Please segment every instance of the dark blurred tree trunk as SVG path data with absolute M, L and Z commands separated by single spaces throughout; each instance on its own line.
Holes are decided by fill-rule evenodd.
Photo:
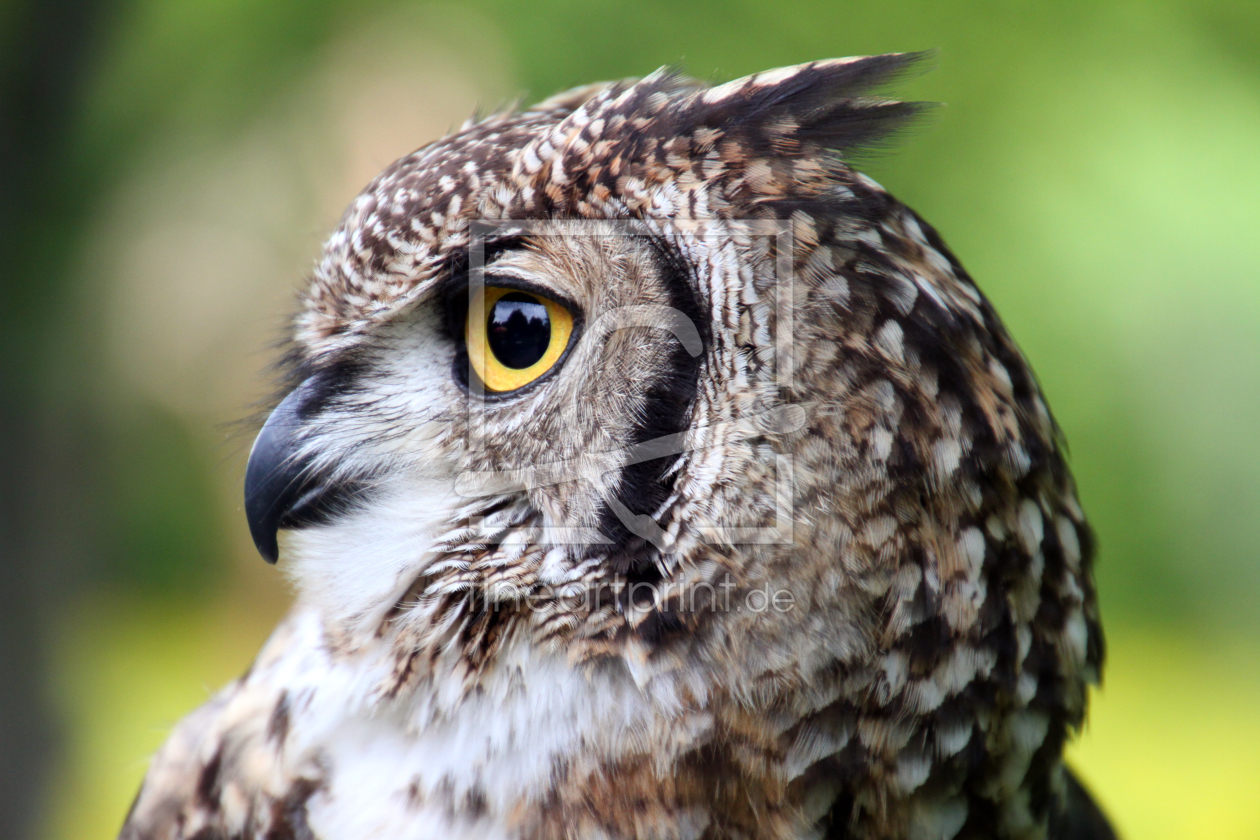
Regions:
M 47 800 L 48 776 L 57 747 L 55 714 L 49 703 L 43 634 L 64 604 L 58 596 L 75 587 L 69 565 L 52 574 L 40 565 L 42 534 L 49 527 L 72 529 L 78 525 L 46 516 L 36 498 L 46 465 L 40 455 L 40 420 L 45 414 L 41 376 L 54 325 L 62 318 L 71 282 L 70 270 L 97 177 L 76 169 L 68 154 L 69 137 L 86 83 L 119 4 L 99 0 L 32 0 L 6 3 L 0 73 L 0 348 L 0 570 L 0 838 L 24 838 L 34 835 L 36 817 Z

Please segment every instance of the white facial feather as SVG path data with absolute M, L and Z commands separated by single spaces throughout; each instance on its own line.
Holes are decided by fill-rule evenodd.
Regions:
M 527 802 L 544 800 L 559 768 L 578 754 L 593 768 L 602 760 L 633 754 L 652 756 L 665 745 L 680 749 L 707 739 L 712 720 L 705 711 L 687 707 L 676 690 L 676 675 L 658 670 L 643 688 L 616 662 L 589 669 L 576 669 L 561 655 L 545 654 L 523 641 L 504 650 L 472 696 L 448 695 L 438 690 L 383 707 L 370 699 L 382 675 L 383 656 L 340 656 L 330 650 L 319 611 L 309 610 L 293 616 L 282 631 L 282 654 L 273 658 L 266 649 L 248 679 L 246 696 L 269 703 L 285 692 L 291 721 L 283 744 L 284 774 L 299 777 L 318 766 L 324 778 L 322 789 L 308 804 L 309 823 L 318 836 L 432 838 L 459 836 L 509 837 L 512 810 Z M 482 803 L 475 818 L 452 817 L 449 804 L 469 798 Z M 434 686 L 460 667 L 457 655 L 435 663 Z
M 438 479 L 413 479 L 409 481 L 395 477 L 387 486 L 376 488 L 371 504 L 342 517 L 335 523 L 281 532 L 282 566 L 294 583 L 300 601 L 316 607 L 333 625 L 343 625 L 355 632 L 376 626 L 433 558 L 432 545 L 450 521 L 451 511 L 459 508 L 460 502 L 449 482 Z

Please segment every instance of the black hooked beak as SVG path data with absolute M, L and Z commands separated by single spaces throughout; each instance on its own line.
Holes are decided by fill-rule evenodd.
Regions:
M 301 417 L 299 413 L 309 395 L 308 383 L 303 383 L 283 400 L 271 414 L 256 438 L 247 464 L 244 489 L 246 514 L 252 538 L 259 552 L 268 563 L 276 564 L 279 554 L 277 535 L 280 528 L 293 528 L 327 521 L 335 514 L 344 510 L 357 488 L 352 482 L 335 482 L 315 468 L 311 457 L 300 455 L 301 433 Z

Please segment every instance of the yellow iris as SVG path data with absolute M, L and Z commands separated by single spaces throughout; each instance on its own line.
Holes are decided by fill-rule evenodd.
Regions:
M 573 315 L 561 304 L 533 293 L 505 287 L 485 286 L 482 294 L 472 301 L 465 325 L 465 339 L 472 368 L 488 392 L 504 393 L 516 390 L 536 380 L 554 366 L 567 348 L 573 328 Z

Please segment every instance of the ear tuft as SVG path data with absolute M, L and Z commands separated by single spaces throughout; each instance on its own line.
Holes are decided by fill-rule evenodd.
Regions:
M 697 123 L 742 136 L 755 146 L 758 133 L 774 139 L 778 146 L 787 135 L 802 143 L 840 151 L 849 151 L 885 141 L 934 104 L 902 102 L 869 95 L 912 72 L 922 70 L 935 53 L 930 51 L 826 60 L 763 72 L 711 88 L 698 99 Z

